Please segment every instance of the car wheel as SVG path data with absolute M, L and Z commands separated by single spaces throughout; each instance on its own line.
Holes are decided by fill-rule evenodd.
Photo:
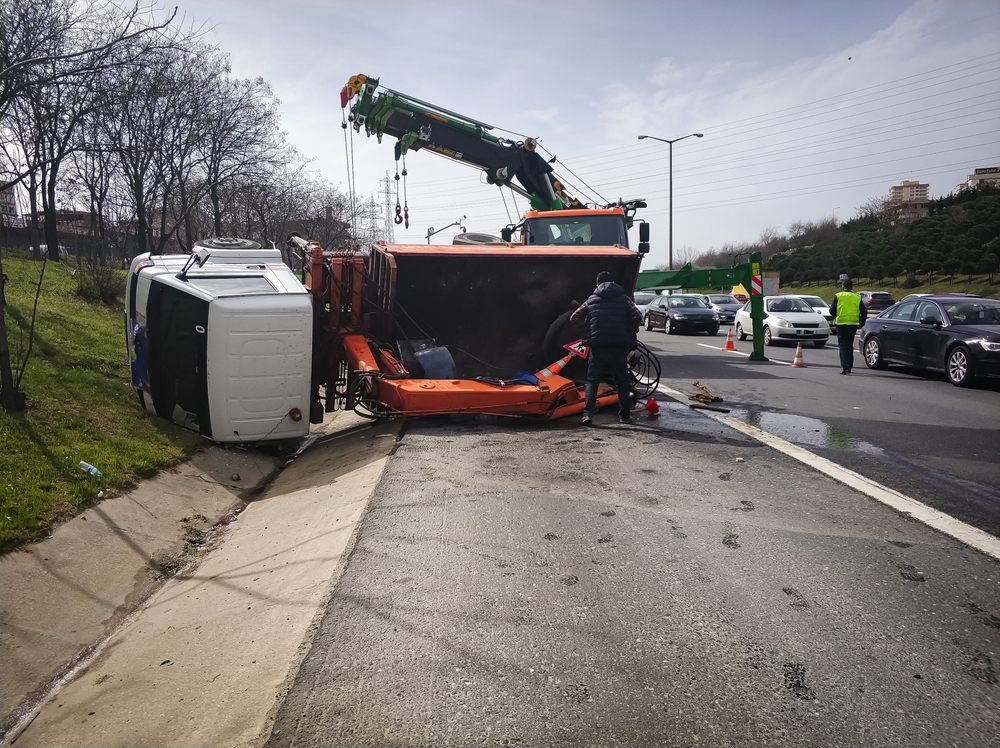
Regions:
M 882 357 L 881 347 L 879 339 L 872 335 L 864 344 L 863 349 L 864 357 L 866 366 L 871 369 L 885 369 L 886 365 Z
M 965 387 L 970 386 L 974 380 L 973 365 L 970 350 L 963 345 L 959 345 L 949 353 L 946 364 L 946 369 L 949 380 L 956 386 Z
M 771 331 L 768 326 L 764 326 L 763 335 L 763 342 L 765 346 L 769 346 L 773 345 L 773 340 Z
M 649 315 L 645 315 L 644 326 L 646 331 L 652 331 L 653 329 L 652 321 Z
M 672 327 L 671 322 L 669 316 L 666 316 L 664 323 L 664 333 L 668 334 L 668 335 L 672 333 Z
M 827 340 L 823 339 L 825 340 L 817 340 L 813 341 L 815 349 L 816 348 L 823 348 L 827 344 Z
M 736 335 L 739 341 L 743 341 L 747 339 L 747 336 L 742 327 L 740 323 L 736 323 L 735 328 Z
M 717 334 L 719 330 L 718 326 L 714 327 L 709 329 L 708 328 L 707 333 L 709 336 L 713 336 Z

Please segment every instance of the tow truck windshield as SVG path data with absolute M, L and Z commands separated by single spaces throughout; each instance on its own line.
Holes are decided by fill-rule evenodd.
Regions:
M 550 217 L 529 218 L 525 223 L 526 244 L 543 245 L 581 245 L 608 246 L 616 244 L 628 247 L 628 238 L 624 218 L 618 215 L 594 215 L 596 216 Z

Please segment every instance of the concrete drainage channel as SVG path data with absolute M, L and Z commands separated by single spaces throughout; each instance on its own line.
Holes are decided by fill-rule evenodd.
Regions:
M 282 459 L 212 448 L 124 496 L 103 503 L 57 529 L 50 539 L 0 561 L 0 580 L 6 593 L 0 604 L 5 665 L 1 678 L 4 719 L 1 745 L 252 745 L 265 739 L 273 714 L 309 643 L 312 630 L 348 556 L 356 528 L 398 435 L 399 424 L 369 425 L 350 414 L 331 421 L 282 471 Z M 259 476 L 251 488 L 234 489 L 234 474 Z

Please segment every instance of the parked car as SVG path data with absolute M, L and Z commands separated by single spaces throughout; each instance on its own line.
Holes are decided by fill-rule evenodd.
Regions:
M 831 333 L 830 328 L 825 319 L 804 300 L 796 296 L 766 296 L 764 300 L 764 309 L 766 316 L 763 322 L 763 341 L 765 345 L 771 345 L 777 340 L 792 341 L 812 341 L 815 347 L 820 348 L 826 345 Z M 738 340 L 745 340 L 748 335 L 752 335 L 752 324 L 750 316 L 750 301 L 736 313 L 735 329 Z
M 865 304 L 869 314 L 887 309 L 896 303 L 888 292 L 874 291 L 858 291 L 857 293 L 861 296 L 862 302 Z
M 973 296 L 942 294 L 910 297 L 866 322 L 861 331 L 859 349 L 868 368 L 881 369 L 890 364 L 899 364 L 925 370 L 945 372 L 951 382 L 958 386 L 968 386 L 978 377 L 1000 377 L 1000 301 Z
M 799 298 L 803 299 L 807 304 L 824 317 L 830 327 L 834 329 L 834 318 L 826 301 L 819 296 L 803 295 L 799 295 Z
M 714 335 L 719 331 L 719 316 L 706 305 L 699 295 L 691 294 L 674 294 L 669 296 L 660 296 L 650 303 L 645 314 L 644 325 L 646 330 L 661 328 L 668 334 L 681 331 L 698 332 L 705 332 L 710 335 Z
M 729 294 L 705 294 L 700 296 L 705 302 L 708 307 L 715 311 L 719 319 L 720 324 L 727 325 L 733 324 L 735 319 L 735 314 L 744 304 Z
M 653 292 L 636 291 L 633 296 L 633 301 L 641 313 L 645 316 L 646 309 L 649 303 L 657 298 L 657 294 Z

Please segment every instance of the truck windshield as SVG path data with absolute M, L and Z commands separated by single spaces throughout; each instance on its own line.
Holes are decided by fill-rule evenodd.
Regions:
M 628 247 L 628 237 L 623 217 L 618 215 L 597 215 L 593 216 L 553 217 L 532 218 L 527 220 L 525 228 L 527 244 L 542 245 L 579 245 L 608 246 L 617 244 Z

